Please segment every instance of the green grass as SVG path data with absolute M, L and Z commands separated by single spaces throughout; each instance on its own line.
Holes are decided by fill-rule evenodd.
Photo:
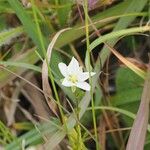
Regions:
M 78 10 L 76 2 L 64 0 L 40 1 L 31 0 L 30 8 L 24 7 L 19 0 L 2 0 L 0 3 L 0 19 L 1 23 L 0 28 L 0 90 L 4 103 L 1 104 L 5 120 L 0 126 L 0 146 L 6 147 L 6 150 L 20 150 L 23 146 L 23 141 L 25 141 L 25 147 L 35 146 L 44 144 L 47 150 L 55 148 L 59 145 L 61 150 L 63 144 L 64 148 L 70 147 L 76 150 L 87 149 L 91 146 L 98 150 L 111 144 L 112 147 L 118 149 L 125 149 L 125 145 L 128 141 L 130 130 L 119 130 L 122 128 L 130 128 L 135 120 L 142 93 L 144 81 L 146 77 L 146 70 L 140 68 L 141 66 L 147 68 L 147 63 L 138 61 L 141 57 L 135 57 L 142 53 L 146 53 L 145 49 L 146 42 L 142 42 L 149 38 L 143 34 L 148 34 L 150 27 L 147 23 L 149 18 L 148 0 L 127 0 L 112 4 L 108 4 L 105 0 L 106 5 L 92 12 L 88 11 L 87 1 L 84 2 L 84 6 L 80 6 L 83 16 L 83 23 L 79 17 Z M 78 61 L 82 61 L 84 71 L 95 71 L 96 75 L 91 77 L 89 73 L 89 83 L 91 87 L 91 91 L 84 91 L 77 89 L 78 98 L 70 88 L 62 85 L 62 76 L 58 67 L 58 63 L 63 62 L 67 64 L 71 61 L 68 55 L 72 57 L 79 57 Z M 34 114 L 41 111 L 40 107 L 34 105 L 32 97 L 24 87 L 20 89 L 20 96 L 16 98 L 12 96 L 16 86 L 21 85 L 25 85 L 25 83 L 30 84 L 30 90 L 37 88 L 32 94 L 41 99 L 42 106 L 50 117 L 46 118 Z M 13 107 L 13 100 L 18 99 L 23 103 L 30 103 L 31 110 L 17 103 L 16 115 L 14 121 L 9 128 L 7 125 L 7 118 L 5 114 L 8 110 L 9 106 L 6 102 L 6 98 L 10 105 L 10 112 Z M 116 57 L 121 61 L 129 68 L 123 68 L 118 65 L 118 69 L 112 69 L 111 64 L 107 63 L 113 49 L 112 48 L 119 51 L 123 57 Z M 115 72 L 113 79 L 116 84 L 116 92 L 113 96 L 107 93 L 108 86 L 107 81 L 113 71 Z M 20 124 L 24 128 L 20 129 L 22 135 L 13 135 L 12 131 L 19 133 L 14 124 L 17 122 L 17 114 L 18 108 L 23 114 L 25 119 L 19 120 Z M 132 57 L 140 64 L 129 63 L 126 57 Z M 23 124 L 29 119 L 34 124 L 34 128 L 28 128 L 28 124 Z M 149 145 L 149 136 L 150 128 L 148 124 L 144 124 L 148 126 L 146 144 Z M 9 89 L 10 84 L 13 88 L 12 93 L 7 95 L 5 88 Z M 113 131 L 114 128 L 118 131 L 107 133 L 107 130 Z M 15 20 L 13 27 L 12 22 L 11 17 Z M 134 43 L 131 44 L 131 38 L 134 38 Z M 123 45 L 126 41 L 131 45 Z M 140 47 L 141 52 L 136 51 Z M 31 77 L 25 76 L 31 73 Z M 40 96 L 42 92 L 45 96 Z M 57 109 L 52 107 L 56 105 Z M 57 111 L 56 115 L 52 113 Z M 75 16 L 78 15 L 76 21 Z M 111 71 L 109 73 L 109 66 Z

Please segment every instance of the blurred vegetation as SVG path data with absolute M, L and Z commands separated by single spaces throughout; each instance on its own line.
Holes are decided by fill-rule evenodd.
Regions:
M 143 114 L 150 111 L 148 107 L 149 101 L 144 105 L 142 111 L 139 111 L 140 103 L 149 98 L 149 60 L 150 40 L 149 36 L 150 28 L 150 0 L 54 0 L 0 0 L 0 115 L 0 149 L 13 150 L 25 150 L 31 147 L 38 150 L 47 149 L 65 150 L 70 149 L 77 150 L 86 149 L 90 150 L 99 149 L 105 150 L 126 149 L 126 144 L 133 140 L 130 134 L 131 128 L 136 131 L 135 137 L 133 145 L 140 145 L 144 144 L 144 149 L 148 150 L 150 145 L 150 129 L 148 121 L 142 122 L 142 117 L 148 120 L 148 114 Z M 91 90 L 90 92 L 77 89 L 75 93 L 70 88 L 62 86 L 62 78 L 63 78 L 57 65 L 61 62 L 68 64 L 73 56 L 77 59 L 84 71 L 96 72 L 96 75 L 89 79 Z M 136 115 L 141 119 L 141 123 L 137 128 Z M 141 142 L 135 139 L 141 139 Z M 133 122 L 135 126 L 132 128 Z M 127 148 L 130 150 L 134 148 Z M 143 144 L 146 135 L 146 139 Z

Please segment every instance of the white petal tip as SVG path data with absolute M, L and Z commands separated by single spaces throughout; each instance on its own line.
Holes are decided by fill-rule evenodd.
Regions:
M 91 88 L 89 84 L 86 82 L 80 82 L 76 84 L 77 87 L 83 89 L 81 90 L 90 91 L 90 87 Z
M 94 76 L 96 73 L 95 72 L 91 72 L 91 76 Z

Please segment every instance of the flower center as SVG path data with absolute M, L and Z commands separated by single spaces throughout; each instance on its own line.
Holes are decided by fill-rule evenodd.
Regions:
M 76 75 L 69 75 L 69 81 L 73 82 L 71 83 L 76 83 L 78 80 Z

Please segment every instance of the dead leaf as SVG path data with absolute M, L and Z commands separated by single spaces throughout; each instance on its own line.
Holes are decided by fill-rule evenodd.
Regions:
M 50 43 L 48 47 L 45 60 L 43 61 L 42 70 L 42 84 L 45 98 L 50 108 L 56 116 L 58 116 L 57 111 L 57 107 L 56 103 L 48 98 L 47 95 L 52 95 L 51 86 L 50 88 L 49 80 L 48 75 L 49 77 L 49 70 L 50 66 L 49 68 L 48 66 L 50 62 L 52 51 L 53 48 L 56 41 L 62 32 L 66 31 L 67 30 L 71 28 L 67 28 L 67 29 L 60 30 L 60 31 L 56 33 L 56 34 Z
M 134 121 L 130 134 L 128 141 L 126 150 L 134 150 L 138 149 L 139 150 L 143 150 L 144 148 L 144 146 L 146 134 L 148 124 L 149 110 L 150 94 L 150 68 L 148 68 L 148 74 L 145 82 L 143 91 L 141 99 L 141 101 L 137 114 L 136 119 Z
M 34 88 L 31 88 L 31 85 L 27 84 L 26 83 L 23 87 L 23 89 L 21 91 L 24 96 L 29 100 L 32 105 L 38 117 L 39 116 L 40 116 L 46 119 L 48 119 L 50 115 L 48 112 L 48 108 L 44 100 L 44 97 L 42 93 L 41 95 L 41 92 Z M 25 75 L 26 80 L 30 81 L 31 82 L 38 87 L 39 87 L 37 80 L 34 75 L 33 73 L 29 73 Z M 41 120 L 42 122 L 42 119 Z

